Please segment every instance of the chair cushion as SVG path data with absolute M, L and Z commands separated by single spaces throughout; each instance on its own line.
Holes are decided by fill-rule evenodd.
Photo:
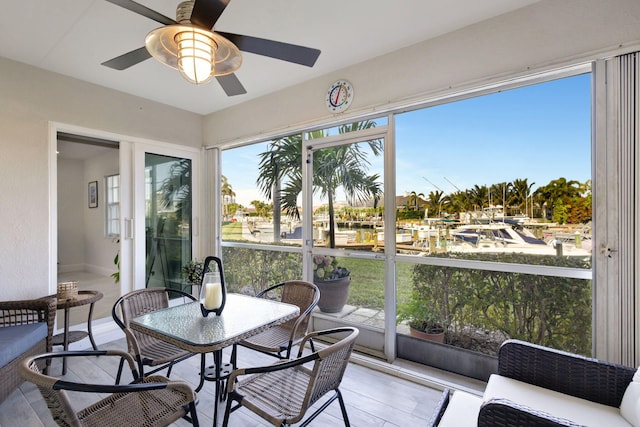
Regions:
M 13 326 L 0 327 L 0 367 L 3 367 L 31 348 L 39 342 L 47 337 L 48 331 L 47 323 L 37 323 Z
M 482 398 L 462 391 L 456 390 L 451 397 L 444 413 L 437 427 L 456 427 L 477 426 L 478 417 L 481 406 L 483 402 Z
M 507 399 L 513 402 L 557 417 L 566 419 L 582 425 L 604 426 L 611 427 L 632 425 L 622 416 L 619 408 L 593 402 L 547 389 L 499 375 L 493 374 L 490 378 L 483 397 L 485 402 L 493 398 Z
M 632 381 L 628 386 L 624 393 L 620 408 L 621 415 L 631 424 L 636 427 L 640 426 L 640 368 L 635 374 Z

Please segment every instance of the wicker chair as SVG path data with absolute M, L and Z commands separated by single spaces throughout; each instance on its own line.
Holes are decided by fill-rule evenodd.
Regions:
M 239 345 L 283 359 L 288 359 L 291 354 L 292 347 L 300 343 L 306 334 L 311 312 L 318 303 L 320 292 L 316 285 L 305 281 L 295 281 L 283 282 L 264 290 L 255 296 L 265 298 L 275 291 L 281 293 L 280 300 L 285 303 L 296 305 L 300 308 L 300 316 L 285 323 L 270 328 L 233 346 L 231 358 L 232 365 L 236 368 L 237 354 L 237 345 Z M 312 351 L 314 351 L 313 340 L 308 340 Z
M 24 380 L 19 374 L 18 367 L 20 361 L 26 357 L 46 352 L 52 352 L 52 342 L 54 323 L 55 322 L 57 299 L 54 296 L 37 299 L 0 302 L 0 327 L 5 327 L 18 326 L 42 322 L 46 323 L 47 327 L 47 334 L 45 338 L 36 342 L 28 349 L 17 357 L 10 361 L 0 369 L 0 402 L 4 401 Z M 44 368 L 46 372 L 48 364 Z
M 169 293 L 176 294 L 190 299 L 190 301 L 197 300 L 192 295 L 180 290 L 164 288 L 148 288 L 140 290 L 133 291 L 119 298 L 114 305 L 112 311 L 112 317 L 125 334 L 129 353 L 134 357 L 138 364 L 138 370 L 143 377 L 157 372 L 168 367 L 167 376 L 169 378 L 173 364 L 196 355 L 173 345 L 136 331 L 129 328 L 129 323 L 133 318 L 168 307 L 169 303 Z M 124 361 L 121 359 L 116 379 L 116 385 L 120 382 Z M 148 366 L 153 368 L 145 372 L 143 367 Z
M 199 426 L 195 404 L 196 394 L 187 383 L 180 381 L 172 381 L 160 376 L 150 376 L 141 380 L 137 370 L 135 360 L 126 352 L 117 350 L 105 351 L 76 351 L 49 353 L 27 358 L 19 366 L 20 373 L 26 380 L 35 384 L 44 398 L 55 422 L 61 426 L 103 426 L 107 427 L 118 426 L 166 426 L 181 418 L 185 418 L 195 426 Z M 127 385 L 99 384 L 88 384 L 68 381 L 42 374 L 35 363 L 40 360 L 64 357 L 98 356 L 102 357 L 117 356 L 127 361 L 136 382 Z M 76 412 L 66 391 L 112 394 Z
M 626 389 L 632 380 L 636 369 L 517 340 L 507 340 L 501 346 L 498 357 L 498 375 L 576 398 L 609 406 L 615 408 L 619 408 Z M 503 398 L 493 398 L 482 404 L 479 411 L 477 422 L 477 426 L 576 426 L 574 422 L 531 408 L 510 400 L 508 395 Z M 446 389 L 429 425 L 438 426 L 443 415 L 450 406 L 450 391 Z
M 300 425 L 305 427 L 337 398 L 340 404 L 342 415 L 346 426 L 350 425 L 343 399 L 339 388 L 359 331 L 355 328 L 347 327 L 309 333 L 302 341 L 297 359 L 282 361 L 270 366 L 234 370 L 227 383 L 228 399 L 223 423 L 225 427 L 229 424 L 230 413 L 241 407 L 245 407 L 276 426 L 285 426 L 301 421 L 310 407 L 329 392 L 335 393 Z M 330 346 L 303 357 L 301 357 L 305 342 L 314 337 L 336 335 L 342 338 Z M 314 364 L 310 367 L 302 366 L 310 362 Z M 250 376 L 242 379 L 246 375 Z

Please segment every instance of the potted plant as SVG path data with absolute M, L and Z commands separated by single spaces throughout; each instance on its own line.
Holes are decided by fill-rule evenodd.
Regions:
M 203 269 L 204 265 L 202 260 L 195 259 L 185 263 L 181 269 L 182 278 L 185 282 L 187 286 L 190 286 L 192 290 L 194 285 L 200 286 L 202 282 Z
M 444 343 L 446 324 L 445 319 L 429 301 L 420 298 L 416 293 L 412 293 L 410 301 L 406 304 L 399 307 L 397 318 L 397 322 L 406 321 L 410 329 L 410 334 L 413 336 L 441 343 Z
M 349 296 L 350 272 L 346 268 L 338 266 L 336 258 L 332 256 L 315 255 L 313 259 L 314 276 L 313 281 L 320 291 L 320 296 L 318 306 L 322 312 L 331 313 L 336 313 L 341 312 Z

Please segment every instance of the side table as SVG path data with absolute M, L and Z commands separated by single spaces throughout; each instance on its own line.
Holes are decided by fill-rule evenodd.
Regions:
M 93 311 L 95 302 L 103 298 L 103 293 L 96 291 L 78 291 L 77 298 L 62 301 L 58 301 L 57 305 L 58 309 L 64 309 L 64 332 L 53 336 L 52 345 L 63 345 L 64 351 L 68 351 L 69 343 L 76 342 L 88 336 L 94 350 L 98 350 L 92 334 L 92 326 L 91 326 Z M 90 303 L 87 325 L 87 331 L 69 331 L 69 310 L 74 307 L 84 306 Z M 62 374 L 66 375 L 66 358 L 63 358 L 63 363 Z

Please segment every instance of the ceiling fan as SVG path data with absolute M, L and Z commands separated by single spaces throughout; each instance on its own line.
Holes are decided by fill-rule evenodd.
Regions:
M 152 57 L 165 64 L 179 70 L 183 77 L 192 83 L 198 84 L 205 83 L 214 76 L 228 96 L 243 94 L 247 92 L 233 72 L 242 64 L 242 57 L 239 51 L 248 52 L 311 67 L 314 65 L 320 54 L 320 50 L 261 38 L 224 32 L 213 31 L 213 27 L 231 0 L 188 0 L 177 5 L 176 21 L 132 0 L 105 0 L 114 4 L 158 22 L 165 25 L 147 34 L 145 46 L 106 61 L 102 65 L 118 70 L 123 70 Z

